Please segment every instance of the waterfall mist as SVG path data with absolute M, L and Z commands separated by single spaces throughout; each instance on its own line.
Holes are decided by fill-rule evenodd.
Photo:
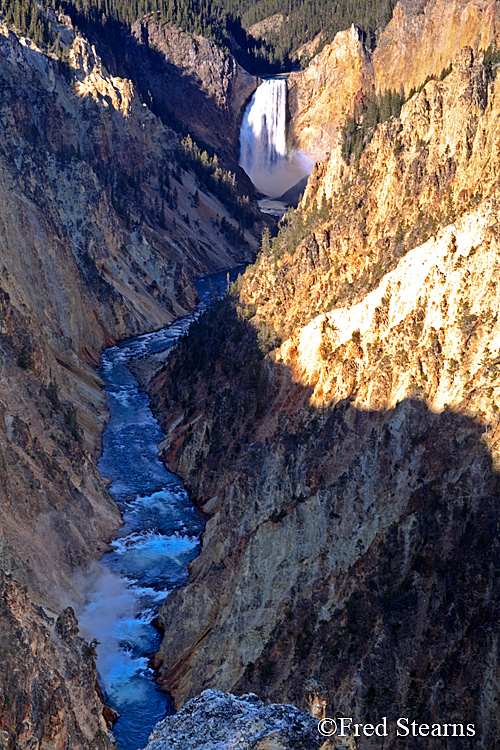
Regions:
M 245 113 L 240 133 L 240 164 L 258 190 L 270 198 L 278 198 L 311 173 L 314 162 L 313 158 L 302 152 L 287 153 L 286 138 L 286 102 L 287 90 L 286 79 L 267 79 L 257 88 Z

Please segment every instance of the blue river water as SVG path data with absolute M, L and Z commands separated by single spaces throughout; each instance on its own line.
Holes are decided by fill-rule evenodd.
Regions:
M 104 556 L 87 583 L 87 605 L 77 614 L 85 638 L 97 640 L 97 664 L 99 679 L 108 703 L 120 713 L 114 732 L 119 750 L 137 750 L 145 747 L 154 724 L 174 711 L 170 697 L 160 691 L 153 681 L 153 672 L 148 665 L 149 658 L 159 647 L 161 636 L 151 623 L 169 592 L 186 582 L 188 563 L 198 554 L 200 535 L 204 527 L 204 518 L 191 502 L 179 479 L 158 460 L 157 444 L 165 437 L 150 409 L 148 396 L 140 390 L 127 365 L 133 359 L 170 348 L 208 304 L 213 291 L 226 286 L 226 273 L 201 279 L 197 285 L 200 302 L 193 315 L 180 319 L 167 328 L 120 342 L 103 353 L 100 371 L 108 401 L 109 421 L 103 437 L 103 452 L 99 464 L 100 474 L 112 480 L 109 491 L 122 512 L 124 525 L 112 540 L 111 551 Z

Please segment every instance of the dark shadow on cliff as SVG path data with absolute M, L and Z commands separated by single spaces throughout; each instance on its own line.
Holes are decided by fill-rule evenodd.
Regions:
M 216 151 L 223 166 L 235 172 L 244 192 L 253 197 L 255 193 L 252 183 L 238 165 L 239 151 L 239 130 L 245 107 L 244 100 L 238 108 L 234 99 L 235 72 L 233 68 L 236 64 L 230 57 L 223 56 L 218 47 L 212 49 L 206 39 L 208 59 L 203 59 L 197 42 L 186 34 L 180 34 L 178 41 L 192 46 L 193 54 L 198 56 L 199 75 L 195 75 L 170 61 L 161 48 L 163 43 L 169 45 L 162 28 L 155 31 L 153 23 L 137 21 L 132 27 L 109 19 L 106 29 L 89 27 L 87 31 L 95 43 L 106 67 L 115 75 L 131 79 L 147 105 L 156 116 L 182 136 L 191 133 L 202 147 Z M 206 86 L 219 86 L 226 77 L 225 94 L 228 98 L 225 104 L 218 101 L 216 90 L 211 97 L 208 92 L 199 86 L 205 75 Z M 252 97 L 250 92 L 247 101 Z
M 349 398 L 322 410 L 310 406 L 311 389 L 294 382 L 288 369 L 264 357 L 266 338 L 239 316 L 231 300 L 222 299 L 193 326 L 156 379 L 154 405 L 166 429 L 180 418 L 165 455 L 171 466 L 179 471 L 201 507 L 211 498 L 219 497 L 217 523 L 231 540 L 231 556 L 204 570 L 194 563 L 191 578 L 214 591 L 232 586 L 247 543 L 250 520 L 273 525 L 277 546 L 286 525 L 301 515 L 326 527 L 326 541 L 314 558 L 315 584 L 310 586 L 309 559 L 282 603 L 273 631 L 259 657 L 247 665 L 243 677 L 231 687 L 236 693 L 252 691 L 272 701 L 291 702 L 304 708 L 325 703 L 330 716 L 354 716 L 358 721 L 376 723 L 386 715 L 392 726 L 384 748 L 499 748 L 499 713 L 498 641 L 500 617 L 499 576 L 500 481 L 484 439 L 484 422 L 447 408 L 441 413 L 432 412 L 423 401 L 408 398 L 386 411 L 356 409 Z M 435 738 L 395 736 L 395 721 L 400 716 L 421 724 L 474 723 L 476 737 Z M 185 669 L 181 663 L 169 663 L 163 682 L 175 688 Z M 190 586 L 170 603 L 189 607 Z M 306 514 L 313 507 L 320 508 L 315 516 Z M 372 747 L 365 738 L 359 747 Z M 237 535 L 238 524 L 247 530 Z M 217 618 L 210 625 L 217 632 Z
M 132 28 L 117 23 L 114 32 L 119 43 L 100 47 L 106 67 L 122 77 L 131 78 L 143 101 L 154 114 L 181 139 L 188 135 L 192 136 L 201 151 L 206 151 L 210 161 L 215 157 L 219 166 L 235 175 L 235 188 L 224 190 L 224 183 L 211 178 L 210 170 L 190 158 L 189 154 L 181 149 L 177 149 L 176 158 L 183 169 L 194 169 L 201 184 L 216 195 L 242 225 L 248 229 L 263 218 L 255 205 L 241 201 L 242 196 L 249 197 L 253 203 L 258 197 L 252 182 L 239 165 L 239 132 L 246 105 L 254 92 L 250 91 L 245 101 L 240 101 L 234 93 L 235 82 L 233 66 L 237 64 L 229 58 L 218 58 L 219 50 L 210 50 L 214 60 L 198 60 L 200 71 L 197 76 L 170 61 L 161 49 L 161 31 L 157 31 L 160 39 L 150 39 L 150 29 L 147 23 L 136 23 Z M 219 95 L 215 89 L 211 95 L 201 87 L 202 82 L 210 86 L 210 80 L 203 81 L 203 75 L 215 78 L 211 86 L 219 86 L 221 80 L 226 76 L 227 98 L 226 103 L 218 101 Z M 193 43 L 196 50 L 198 44 L 186 36 Z M 223 68 L 214 70 L 218 65 Z

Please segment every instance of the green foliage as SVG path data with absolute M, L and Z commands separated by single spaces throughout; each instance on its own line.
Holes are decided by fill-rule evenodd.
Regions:
M 268 60 L 271 65 L 277 61 L 285 61 L 303 44 L 313 40 L 321 31 L 323 35 L 323 44 L 313 52 L 318 53 L 324 44 L 330 42 L 338 31 L 348 29 L 353 23 L 366 32 L 368 46 L 374 47 L 377 30 L 384 28 L 391 18 L 397 0 L 373 0 L 372 2 L 358 3 L 351 0 L 338 0 L 333 4 L 327 0 L 289 0 L 285 3 L 281 0 L 259 0 L 255 3 L 247 3 L 238 0 L 239 14 L 243 11 L 241 18 L 243 27 L 247 29 L 253 24 L 277 13 L 282 13 L 286 20 L 275 32 L 265 33 L 270 50 L 263 47 L 252 49 L 254 57 Z M 301 65 L 307 65 L 310 58 L 302 58 Z M 233 0 L 229 0 L 231 5 L 236 4 Z
M 236 439 L 237 432 L 245 433 L 252 421 L 264 412 L 268 404 L 270 387 L 266 369 L 262 364 L 263 352 L 259 344 L 254 327 L 238 314 L 237 309 L 230 295 L 215 298 L 210 308 L 192 323 L 186 336 L 182 337 L 168 361 L 169 376 L 165 385 L 164 396 L 170 405 L 177 404 L 184 412 L 184 422 L 190 420 L 200 406 L 199 398 L 206 399 L 215 416 L 208 438 L 211 458 L 215 458 L 223 447 L 225 438 L 229 433 Z M 190 434 L 187 427 L 186 436 Z
M 287 515 L 287 511 L 283 507 L 280 511 L 274 510 L 270 517 L 271 522 L 276 524 L 281 522 Z
M 100 643 L 96 638 L 93 638 L 86 646 L 86 651 L 87 655 L 92 657 L 93 659 L 97 658 L 97 646 L 101 644 Z
M 353 156 L 356 166 L 364 149 L 371 140 L 378 124 L 388 121 L 392 117 L 398 117 L 405 100 L 404 93 L 391 90 L 382 94 L 378 94 L 370 100 L 362 96 L 355 105 L 353 115 L 347 119 L 342 129 L 343 142 L 342 149 L 342 156 L 346 162 L 350 162 Z
M 471 312 L 469 301 L 461 299 L 459 303 L 458 312 L 458 323 L 464 337 L 468 338 L 474 331 L 476 327 L 478 319 L 477 315 Z
M 293 53 L 302 45 L 311 41 L 322 31 L 323 44 L 330 42 L 338 31 L 349 28 L 353 23 L 366 31 L 369 45 L 374 46 L 376 31 L 384 27 L 390 19 L 397 0 L 373 0 L 361 4 L 348 0 L 339 0 L 333 5 L 327 0 L 262 0 L 255 3 L 245 0 L 221 0 L 216 4 L 208 0 L 62 0 L 61 6 L 57 2 L 57 8 L 70 16 L 74 24 L 86 33 L 96 33 L 102 36 L 113 49 L 120 45 L 119 31 L 127 28 L 135 21 L 149 15 L 155 20 L 173 25 L 213 41 L 226 52 L 232 52 L 240 64 L 254 74 L 262 75 L 290 70 Z M 51 28 L 47 18 L 47 6 L 39 5 L 33 0 L 1 0 L 7 23 L 14 26 L 41 46 L 50 47 L 60 56 L 64 55 L 63 47 Z M 251 25 L 279 12 L 287 19 L 278 30 L 267 35 L 265 39 L 256 39 L 247 31 Z M 302 57 L 301 64 L 306 65 L 310 58 Z M 56 9 L 56 0 L 51 0 L 49 4 Z
M 245 679 L 249 680 L 252 679 L 255 669 L 255 665 L 253 662 L 249 662 L 246 666 L 245 668 L 244 675 Z
M 452 69 L 452 64 L 450 63 L 448 67 L 443 68 L 439 77 L 439 80 L 442 81 L 451 73 Z
M 7 25 L 15 27 L 20 32 L 31 39 L 39 46 L 43 48 L 47 48 L 51 46 L 59 55 L 63 54 L 59 39 L 52 30 L 47 11 L 43 6 L 38 4 L 35 0 L 1 0 L 1 11 L 5 18 Z
M 64 420 L 75 441 L 79 442 L 80 438 L 79 426 L 76 415 L 76 410 L 74 406 L 70 405 L 64 413 Z
M 50 379 L 49 384 L 45 390 L 46 395 L 52 405 L 53 409 L 57 411 L 61 408 L 61 403 L 59 395 L 59 387 L 57 383 L 50 373 Z
M 423 90 L 427 83 L 432 80 L 438 80 L 442 81 L 451 73 L 452 69 L 452 65 L 450 62 L 450 65 L 442 69 L 442 70 L 439 76 L 433 75 L 428 75 L 422 83 L 416 88 L 411 89 L 407 98 L 410 99 L 417 93 Z
M 223 233 L 234 246 L 240 246 L 245 244 L 245 239 L 244 234 L 241 227 L 236 228 L 224 217 L 222 217 L 220 225 Z
M 500 62 L 500 49 L 496 42 L 492 42 L 487 49 L 484 54 L 483 62 L 485 66 L 495 78 L 497 70 L 497 67 Z
M 275 674 L 276 668 L 276 662 L 273 660 L 271 660 L 266 656 L 258 665 L 259 680 L 263 683 L 271 681 Z
M 282 219 L 280 228 L 277 236 L 271 239 L 269 230 L 265 229 L 262 237 L 261 248 L 261 257 L 270 257 L 275 263 L 287 253 L 293 254 L 301 243 L 311 236 L 321 223 L 328 220 L 330 212 L 330 206 L 324 195 L 320 202 L 315 201 L 305 209 L 300 208 L 294 209 L 290 208 Z
M 236 186 L 236 178 L 234 174 L 220 166 L 217 153 L 209 154 L 206 148 L 202 150 L 189 134 L 180 141 L 177 151 L 178 162 L 181 168 L 185 170 L 191 169 L 196 175 L 200 183 L 219 198 L 222 203 L 226 206 L 237 221 L 244 227 L 252 227 L 256 216 L 248 197 L 239 195 Z M 235 240 L 237 244 L 241 244 L 243 240 L 241 232 L 233 237 L 232 227 L 226 223 L 222 230 Z M 199 194 L 196 190 L 195 197 L 195 202 L 199 201 Z

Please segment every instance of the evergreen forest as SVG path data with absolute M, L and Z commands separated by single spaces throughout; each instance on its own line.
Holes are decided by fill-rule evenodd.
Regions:
M 63 57 L 64 52 L 61 44 L 51 27 L 48 7 L 69 15 L 74 25 L 88 35 L 104 38 L 111 48 L 119 46 L 121 36 L 133 22 L 144 17 L 177 26 L 184 30 L 210 39 L 227 52 L 231 52 L 242 66 L 254 74 L 263 75 L 276 73 L 307 65 L 312 55 L 316 53 L 340 31 L 354 23 L 365 31 L 369 46 L 375 47 L 377 34 L 390 20 L 396 0 L 296 0 L 259 0 L 255 3 L 245 0 L 51 0 L 45 5 L 34 0 L 1 0 L 1 10 L 8 25 L 13 26 L 41 46 L 51 49 Z M 281 23 L 273 30 L 269 30 L 264 37 L 255 38 L 248 32 L 252 25 L 276 14 L 281 15 Z M 302 46 L 315 39 L 321 33 L 321 39 L 316 46 L 298 60 L 296 53 Z

